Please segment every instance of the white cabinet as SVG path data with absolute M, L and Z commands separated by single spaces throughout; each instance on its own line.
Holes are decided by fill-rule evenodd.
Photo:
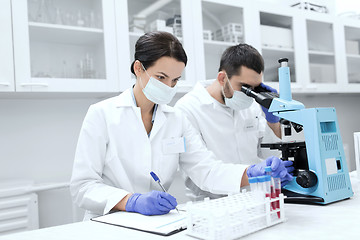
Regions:
M 360 41 L 360 25 L 359 21 L 353 20 L 345 20 L 342 22 L 344 29 L 344 34 L 345 36 L 343 45 L 344 49 L 345 60 L 347 68 L 346 69 L 347 71 L 345 77 L 348 80 L 347 85 L 347 91 L 352 92 L 360 92 L 360 53 L 359 49 Z
M 134 60 L 135 42 L 145 33 L 151 31 L 166 31 L 175 35 L 181 42 L 188 56 L 188 63 L 179 81 L 180 89 L 184 91 L 189 90 L 194 83 L 194 78 L 193 77 L 196 73 L 194 52 L 193 45 L 194 44 L 192 14 L 191 8 L 192 4 L 191 1 L 185 0 L 129 0 L 125 1 L 116 1 L 117 26 L 121 25 L 122 31 L 125 31 L 118 34 L 118 44 L 119 50 L 123 48 L 129 49 L 129 51 L 123 50 L 124 54 L 128 54 L 119 56 L 119 59 L 127 57 L 126 68 L 124 70 L 126 74 L 130 71 L 131 64 Z M 132 75 L 129 83 L 135 84 L 135 76 Z M 125 39 L 127 35 L 129 39 Z
M 250 44 L 259 50 L 265 61 L 264 82 L 278 89 L 278 59 L 286 57 L 289 61 L 293 92 L 305 93 L 332 92 L 360 92 L 360 21 L 340 18 L 332 15 L 308 11 L 261 2 L 241 0 L 77 0 L 3 0 L 0 4 L 0 29 L 3 34 L 0 40 L 0 91 L 35 92 L 114 92 L 123 91 L 136 82 L 129 69 L 134 59 L 135 42 L 146 32 L 154 30 L 170 31 L 181 41 L 188 56 L 188 62 L 179 84 L 182 92 L 188 91 L 198 81 L 216 78 L 222 53 L 227 47 L 244 42 Z
M 13 53 L 12 40 L 11 17 L 11 4 L 10 0 L 2 0 L 0 3 L 0 31 L 1 35 L 0 40 L 0 92 L 5 92 L 14 91 L 15 87 L 14 86 L 14 76 Z
M 197 52 L 198 55 L 203 56 L 199 60 L 204 62 L 204 66 L 198 69 L 199 71 L 204 70 L 203 78 L 197 80 L 210 79 L 216 79 L 219 68 L 221 56 L 225 49 L 236 44 L 244 42 L 245 35 L 244 28 L 244 2 L 232 1 L 228 1 L 225 3 L 221 1 L 202 0 L 201 3 L 201 17 L 202 28 L 196 30 L 202 35 L 198 35 L 198 40 L 202 46 L 196 49 L 203 50 L 203 52 Z
M 67 0 L 13 0 L 12 5 L 16 90 L 20 92 L 112 92 L 120 91 L 117 70 L 117 58 L 114 52 L 116 45 L 115 33 L 116 29 L 115 23 L 114 2 L 107 0 L 79 0 L 75 1 Z
M 195 41 L 202 43 L 203 47 L 198 48 L 197 55 L 203 56 L 204 67 L 197 70 L 203 73 L 204 79 L 211 79 L 216 78 L 222 52 L 228 47 L 244 41 L 258 49 L 265 61 L 264 82 L 278 89 L 278 59 L 288 57 L 292 84 L 292 91 L 299 93 L 360 92 L 360 53 L 359 49 L 360 37 L 360 21 L 352 20 L 344 20 L 332 15 L 308 11 L 287 7 L 281 7 L 270 4 L 256 2 L 240 1 L 202 0 L 201 8 L 202 18 L 200 31 L 204 31 L 204 37 Z M 237 40 L 229 41 L 217 37 L 218 30 L 224 28 L 229 23 L 239 23 L 243 28 L 242 37 Z M 209 32 L 213 32 L 213 38 L 209 39 Z

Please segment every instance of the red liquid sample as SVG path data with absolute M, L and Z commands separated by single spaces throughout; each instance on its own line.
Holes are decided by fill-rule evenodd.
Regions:
M 281 192 L 281 189 L 275 189 L 275 193 L 276 197 L 280 197 L 279 196 Z M 277 201 L 276 200 L 275 205 L 278 210 L 280 208 L 280 204 L 279 201 Z M 280 212 L 277 212 L 278 218 L 280 218 Z
M 271 196 L 272 200 L 274 198 L 276 198 L 276 193 L 273 186 L 271 186 Z M 271 202 L 272 209 L 274 210 L 278 207 L 276 207 L 276 202 Z

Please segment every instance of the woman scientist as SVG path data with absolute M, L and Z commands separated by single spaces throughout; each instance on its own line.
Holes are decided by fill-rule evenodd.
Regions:
M 201 189 L 215 193 L 222 194 L 239 192 L 240 187 L 248 184 L 247 175 L 251 176 L 264 174 L 264 165 L 271 165 L 274 171 L 282 172 L 284 176 L 290 178 L 282 161 L 276 158 L 272 158 L 250 167 L 237 164 L 225 164 L 220 161 L 216 160 L 212 152 L 208 151 L 202 141 L 200 136 L 185 117 L 181 113 L 166 105 L 170 102 L 176 93 L 177 83 L 187 62 L 187 57 L 182 45 L 173 35 L 163 32 L 151 32 L 140 37 L 135 46 L 135 60 L 131 66 L 131 71 L 136 77 L 136 84 L 118 96 L 105 100 L 90 106 L 83 123 L 78 142 L 73 169 L 70 189 L 75 203 L 86 210 L 84 220 L 116 210 L 135 212 L 147 215 L 165 214 L 176 207 L 177 203 L 175 198 L 169 194 L 162 192 L 157 184 L 151 177 L 150 172 L 154 171 L 161 179 L 166 190 L 170 187 L 173 177 L 179 166 Z

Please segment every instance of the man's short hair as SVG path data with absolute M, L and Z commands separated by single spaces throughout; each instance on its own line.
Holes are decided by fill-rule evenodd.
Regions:
M 228 78 L 230 78 L 234 75 L 240 75 L 241 66 L 244 66 L 255 71 L 260 74 L 264 71 L 264 62 L 263 58 L 259 52 L 255 48 L 247 44 L 244 43 L 233 46 L 227 48 L 222 55 L 220 63 L 219 71 L 226 71 Z

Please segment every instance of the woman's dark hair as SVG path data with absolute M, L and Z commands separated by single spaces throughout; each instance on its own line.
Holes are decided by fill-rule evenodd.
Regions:
M 225 70 L 229 79 L 234 75 L 240 75 L 240 67 L 243 66 L 253 70 L 259 74 L 264 71 L 264 62 L 263 58 L 260 54 L 255 48 L 250 45 L 246 44 L 241 44 L 233 46 L 226 49 L 222 55 L 220 63 L 219 71 Z
M 150 67 L 160 58 L 165 56 L 174 58 L 179 61 L 184 63 L 186 67 L 187 61 L 187 56 L 180 42 L 176 37 L 171 34 L 167 32 L 156 31 L 154 32 L 150 32 L 145 34 L 138 39 L 135 45 L 135 50 L 134 59 L 140 61 L 146 69 Z M 131 71 L 134 75 L 135 73 L 133 68 L 135 60 L 131 65 Z

